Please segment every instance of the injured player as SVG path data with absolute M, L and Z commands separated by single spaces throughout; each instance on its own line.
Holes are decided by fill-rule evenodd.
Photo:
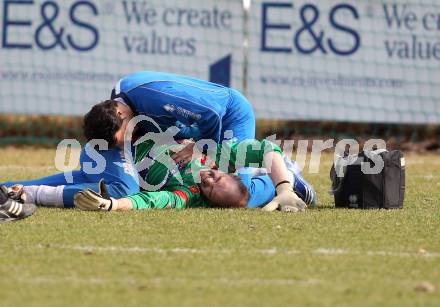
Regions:
M 230 173 L 239 168 L 249 166 L 266 168 L 276 190 L 276 196 L 262 208 L 267 211 L 277 210 L 295 212 L 304 211 L 307 207 L 304 201 L 299 198 L 293 189 L 292 176 L 287 168 L 280 149 L 278 146 L 266 140 L 261 141 L 247 140 L 240 143 L 226 142 L 216 146 L 214 150 L 208 149 L 208 156 L 194 159 L 176 171 L 170 169 L 173 150 L 176 145 L 162 145 L 158 149 L 154 141 L 149 140 L 138 145 L 135 160 L 138 165 L 150 165 L 140 180 L 148 189 L 132 195 L 117 199 L 108 196 L 104 188 L 98 193 L 91 190 L 81 191 L 75 195 L 75 206 L 83 210 L 107 210 L 105 211 L 158 208 L 192 208 L 199 207 L 246 208 L 249 198 L 249 191 L 238 177 Z M 150 160 L 149 156 L 155 156 L 154 161 Z M 155 154 L 151 154 L 154 148 Z M 156 191 L 152 189 L 161 189 Z
M 163 130 L 173 123 L 179 126 L 181 136 L 222 140 L 226 130 L 230 130 L 235 140 L 253 139 L 255 122 L 249 102 L 237 91 L 203 81 L 185 77 L 160 73 L 144 72 L 128 76 L 117 83 L 112 95 L 117 101 L 107 101 L 94 106 L 84 119 L 84 133 L 89 141 L 94 138 L 107 140 L 110 148 L 106 150 L 98 150 L 88 144 L 81 153 L 80 161 L 81 169 L 73 172 L 73 181 L 69 183 L 63 173 L 35 180 L 8 182 L 4 185 L 11 186 L 17 184 L 22 184 L 36 203 L 49 206 L 69 208 L 74 207 L 74 196 L 77 192 L 87 189 L 99 191 L 99 180 L 104 179 L 109 196 L 119 198 L 139 192 L 136 169 L 125 158 L 122 148 L 124 141 L 124 130 L 129 120 L 137 113 L 149 114 L 157 113 L 154 119 L 159 121 L 160 126 Z M 239 176 L 247 188 L 250 194 L 247 207 L 260 207 L 275 197 L 275 188 L 268 175 L 255 176 L 247 172 L 240 172 Z M 294 191 L 308 204 L 315 204 L 316 195 L 313 189 L 302 177 L 290 160 L 286 158 L 286 163 L 289 167 L 291 180 L 294 184 Z M 101 156 L 106 163 L 102 172 L 92 173 L 86 171 L 84 165 L 96 165 L 97 162 L 90 153 L 95 153 Z M 216 108 L 224 107 L 222 118 L 215 119 L 216 114 L 208 104 L 213 101 Z M 188 154 L 182 154 L 183 150 L 173 156 L 175 162 L 188 161 Z M 200 111 L 200 116 L 191 116 L 186 123 L 184 117 Z M 174 97 L 172 105 L 166 104 L 170 97 Z M 202 102 L 206 104 L 205 108 L 195 107 Z M 166 116 L 161 115 L 162 110 L 171 113 Z M 191 112 L 184 112 L 184 108 L 191 108 Z M 148 131 L 148 127 L 142 127 L 144 131 Z M 204 110 L 208 110 L 205 118 L 204 114 Z M 176 93 L 183 97 L 178 99 Z M 192 146 L 189 156 L 192 157 Z M 186 127 L 180 123 L 185 121 Z M 213 127 L 212 122 L 216 123 Z
M 276 203 L 281 194 L 290 194 L 294 191 L 299 197 L 309 205 L 314 203 L 316 198 L 314 190 L 303 178 L 293 162 L 281 156 L 279 147 L 267 141 L 249 141 L 241 143 L 224 142 L 222 146 L 218 146 L 213 158 L 223 171 L 216 170 L 216 167 L 208 168 L 209 163 L 202 163 L 203 159 L 198 158 L 188 164 L 177 173 L 170 172 L 167 166 L 171 161 L 170 156 L 177 145 L 165 146 L 161 149 L 155 148 L 164 154 L 157 156 L 151 167 L 141 172 L 141 186 L 143 181 L 149 186 L 144 186 L 149 192 L 134 193 L 128 197 L 120 197 L 117 202 L 114 197 L 112 202 L 106 191 L 108 185 L 102 185 L 94 191 L 101 191 L 103 197 L 84 186 L 84 192 L 77 194 L 75 204 L 79 208 L 88 210 L 101 208 L 114 210 L 131 209 L 164 208 L 219 207 L 244 207 L 251 208 L 260 207 L 275 199 L 265 210 L 272 210 L 277 209 L 287 211 L 301 211 L 303 207 Z M 36 186 L 24 186 L 28 201 L 41 205 L 62 207 L 62 197 L 58 192 L 58 187 Z M 140 167 L 148 158 L 154 145 L 150 140 L 137 146 L 135 160 Z M 266 175 L 255 176 L 249 170 L 240 166 L 247 166 L 251 163 L 255 166 L 268 166 L 263 162 L 274 159 L 271 169 L 270 177 Z M 237 176 L 225 173 L 237 169 L 241 169 Z M 124 176 L 119 179 L 119 184 L 124 184 Z M 268 151 L 266 159 L 263 158 L 264 150 Z M 230 151 L 230 157 L 222 155 Z M 275 192 L 273 181 L 278 185 Z M 99 175 L 94 175 L 97 181 L 99 181 Z M 160 188 L 160 192 L 152 190 Z M 114 178 L 119 174 L 113 173 Z M 261 149 L 252 150 L 256 147 Z
M 139 133 L 157 132 L 156 125 L 164 132 L 171 127 L 178 127 L 174 139 L 211 139 L 217 142 L 221 142 L 229 130 L 232 139 L 237 142 L 255 138 L 255 120 L 251 105 L 243 95 L 236 90 L 206 81 L 189 77 L 159 72 L 144 71 L 125 76 L 115 86 L 111 94 L 112 99 L 97 104 L 84 116 L 84 133 L 87 140 L 100 139 L 107 141 L 108 150 L 95 150 L 94 146 L 86 145 L 80 156 L 81 169 L 72 172 L 72 180 L 67 180 L 64 173 L 28 181 L 11 181 L 2 184 L 8 186 L 20 184 L 38 191 L 37 201 L 42 204 L 68 208 L 74 207 L 73 198 L 78 191 L 89 189 L 97 191 L 100 179 L 104 179 L 109 194 L 113 197 L 121 197 L 138 192 L 137 174 L 123 152 L 125 130 L 128 122 L 137 114 L 147 114 L 155 124 L 147 121 L 139 123 Z M 176 162 L 187 163 L 191 159 L 193 143 L 173 156 Z M 102 172 L 96 173 L 87 172 L 83 165 L 96 165 L 97 161 L 92 157 L 98 155 L 106 162 Z

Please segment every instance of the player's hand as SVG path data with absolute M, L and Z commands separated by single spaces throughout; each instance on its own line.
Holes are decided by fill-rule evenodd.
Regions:
M 280 184 L 276 187 L 276 192 L 277 196 L 269 203 L 262 208 L 263 211 L 272 211 L 279 210 L 285 212 L 302 212 L 306 210 L 307 206 L 304 201 L 299 198 L 293 190 L 292 184 L 289 182 L 285 182 Z
M 100 186 L 99 193 L 89 189 L 76 193 L 74 199 L 74 203 L 76 207 L 82 210 L 91 211 L 106 211 L 117 210 L 118 206 L 118 202 L 116 199 L 109 197 L 108 193 L 105 187 L 104 181 L 102 179 L 99 184 Z
M 182 143 L 184 146 L 181 150 L 171 155 L 171 158 L 178 164 L 183 166 L 187 164 L 192 160 L 193 156 L 193 152 L 195 144 L 195 142 L 190 140 L 183 140 Z

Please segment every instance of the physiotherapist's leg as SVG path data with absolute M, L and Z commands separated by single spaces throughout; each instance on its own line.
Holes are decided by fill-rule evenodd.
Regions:
M 51 189 L 48 185 L 30 185 L 26 184 L 27 188 L 25 189 L 38 204 L 60 207 L 70 208 L 74 206 L 74 195 L 78 192 L 85 189 L 89 189 L 99 192 L 99 180 L 104 179 L 108 191 L 111 197 L 119 198 L 139 192 L 139 187 L 136 173 L 133 166 L 125 160 L 121 149 L 117 148 L 95 152 L 91 150 L 88 144 L 81 153 L 80 160 L 81 170 L 76 172 L 76 179 L 82 179 L 74 184 L 62 184 Z M 95 157 L 97 152 L 101 157 Z M 38 180 L 33 182 L 41 183 Z
M 119 198 L 139 192 L 139 187 L 137 173 L 133 165 L 125 159 L 122 149 L 116 148 L 94 152 L 90 150 L 90 146 L 86 145 L 80 156 L 81 171 L 86 179 L 82 184 L 65 186 L 64 190 L 63 199 L 64 207 L 69 208 L 74 206 L 74 195 L 78 192 L 85 189 L 89 189 L 99 192 L 99 181 L 103 179 L 106 185 L 107 190 L 110 196 L 115 198 Z M 99 166 L 97 161 L 105 161 L 105 166 Z M 94 156 L 97 152 L 102 158 L 98 159 Z
M 103 178 L 106 184 L 115 184 L 119 185 L 122 193 L 126 195 L 139 192 L 139 186 L 137 172 L 134 165 L 131 162 L 131 157 L 125 157 L 122 149 L 118 148 L 109 149 L 109 150 L 98 151 L 98 154 L 102 156 L 103 160 L 105 160 L 105 166 L 103 171 L 94 171 L 94 169 L 97 165 L 96 161 L 88 153 L 87 155 L 86 146 L 80 157 L 81 169 L 88 182 L 98 183 Z M 92 171 L 86 168 L 87 163 L 92 169 Z M 127 155 L 132 155 L 131 153 L 127 153 Z
M 86 178 L 81 171 L 73 171 L 69 174 L 71 180 L 67 180 L 68 176 L 65 175 L 65 173 L 60 173 L 45 177 L 39 178 L 39 179 L 20 181 L 9 181 L 1 184 L 7 186 L 19 184 L 26 186 L 37 185 L 56 186 L 72 184 L 81 183 L 86 181 Z

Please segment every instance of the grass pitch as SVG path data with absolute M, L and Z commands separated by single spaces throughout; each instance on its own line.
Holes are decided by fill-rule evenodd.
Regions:
M 440 156 L 407 155 L 407 181 L 405 209 L 396 211 L 365 211 L 333 209 L 332 197 L 327 193 L 330 183 L 328 177 L 331 155 L 323 156 L 319 174 L 304 174 L 315 187 L 319 197 L 319 206 L 303 214 L 265 213 L 258 210 L 172 210 L 114 213 L 100 213 L 40 208 L 35 215 L 27 220 L 0 225 L 0 306 L 225 306 L 440 306 Z M 0 150 L 0 181 L 11 179 L 28 179 L 54 173 L 54 149 L 4 148 Z

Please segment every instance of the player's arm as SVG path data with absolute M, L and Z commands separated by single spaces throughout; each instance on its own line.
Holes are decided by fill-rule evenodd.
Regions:
M 242 167 L 252 166 L 257 167 L 263 167 L 267 169 L 272 180 L 275 185 L 285 181 L 289 181 L 289 174 L 283 158 L 281 148 L 277 145 L 267 140 L 259 141 L 244 141 L 237 144 L 233 144 L 231 147 L 231 162 L 234 162 L 234 170 L 238 169 Z
M 181 99 L 174 101 L 183 111 L 174 115 L 181 130 L 177 137 L 190 137 L 196 140 L 207 139 L 215 141 L 217 144 L 221 140 L 222 122 L 222 117 L 220 107 L 213 103 L 212 105 L 208 106 L 196 104 L 189 100 Z M 188 111 L 190 115 L 184 112 Z
M 176 125 L 180 130 L 176 136 L 175 135 L 176 139 L 192 139 L 196 141 L 200 139 L 200 130 L 197 124 L 193 124 L 188 126 L 183 124 L 178 121 L 177 120 Z
M 237 144 L 231 144 L 226 142 L 217 152 L 217 161 L 219 166 L 226 165 L 222 159 L 222 152 L 224 157 L 227 156 L 226 152 L 230 151 L 229 165 L 229 169 L 237 169 L 244 166 L 263 167 L 267 169 L 270 177 L 275 187 L 276 195 L 272 201 L 263 208 L 265 211 L 273 211 L 277 209 L 284 211 L 305 211 L 306 205 L 296 194 L 293 190 L 289 173 L 283 159 L 281 149 L 278 145 L 266 140 L 260 141 L 253 141 L 244 141 Z
M 216 111 L 208 109 L 210 110 L 206 110 L 202 114 L 201 118 L 197 121 L 197 125 L 199 128 L 199 132 L 200 134 L 199 139 L 207 139 L 215 141 L 217 143 L 219 143 L 221 138 L 222 124 L 222 119 Z
M 91 190 L 81 191 L 75 195 L 75 206 L 80 209 L 90 211 L 97 211 L 101 210 L 105 211 L 155 209 L 160 209 L 171 208 L 182 209 L 188 207 L 193 193 L 188 193 L 187 191 L 177 190 L 172 192 L 168 191 L 149 192 L 145 191 L 119 199 L 109 197 L 104 187 L 102 184 L 99 193 L 97 193 Z
M 282 151 L 279 146 L 267 140 L 257 141 L 259 140 L 245 140 L 239 143 L 229 142 L 225 142 L 217 146 L 215 154 L 215 159 L 216 163 L 219 167 L 219 169 L 225 172 L 232 172 L 243 167 L 255 167 L 259 168 L 263 167 L 265 168 L 270 167 L 271 161 L 273 159 L 282 159 Z
M 183 191 L 166 191 L 148 192 L 145 191 L 126 197 L 132 204 L 132 209 L 136 210 L 149 209 L 166 209 L 168 208 L 183 209 L 187 207 L 188 197 Z

